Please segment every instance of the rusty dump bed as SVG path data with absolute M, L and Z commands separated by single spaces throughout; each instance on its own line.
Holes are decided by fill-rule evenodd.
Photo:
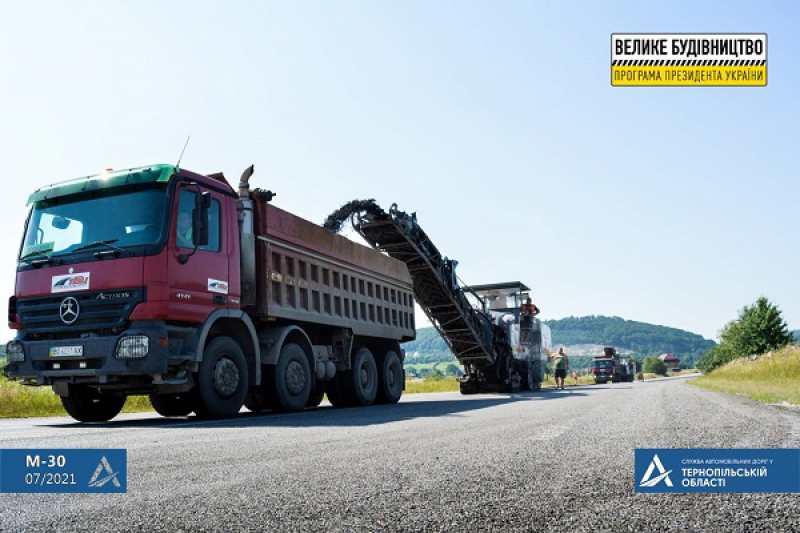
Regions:
M 255 213 L 257 292 L 256 314 L 266 317 L 349 328 L 357 335 L 392 339 L 404 342 L 415 338 L 414 311 L 412 281 L 405 264 L 368 247 L 361 245 L 254 197 Z

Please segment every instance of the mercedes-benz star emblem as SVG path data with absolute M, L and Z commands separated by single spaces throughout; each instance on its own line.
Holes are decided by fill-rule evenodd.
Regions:
M 59 314 L 62 321 L 63 322 L 68 325 L 72 324 L 77 320 L 80 313 L 80 306 L 78 300 L 73 297 L 68 297 L 63 300 L 60 306 Z

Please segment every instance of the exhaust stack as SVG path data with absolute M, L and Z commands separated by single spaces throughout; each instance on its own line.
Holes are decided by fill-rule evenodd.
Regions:
M 256 237 L 254 233 L 253 204 L 250 194 L 249 180 L 254 172 L 253 164 L 242 173 L 239 184 L 240 224 L 241 297 L 241 307 L 254 306 L 256 302 Z
M 239 184 L 239 195 L 240 199 L 245 200 L 250 200 L 249 193 L 249 180 L 254 172 L 254 165 L 251 165 L 242 173 Z

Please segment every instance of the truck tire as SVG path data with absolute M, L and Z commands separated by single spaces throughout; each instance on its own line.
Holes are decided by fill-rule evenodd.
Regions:
M 397 403 L 402 395 L 404 387 L 404 376 L 403 363 L 395 351 L 390 350 L 381 358 L 379 372 L 378 388 L 375 403 L 388 404 L 393 404 Z
M 79 385 L 69 385 L 69 395 L 60 397 L 63 406 L 69 415 L 80 422 L 107 422 L 120 413 L 126 401 L 126 396 L 111 394 L 103 394 L 91 387 Z
M 362 347 L 356 354 L 354 360 L 352 376 L 352 387 L 357 402 L 363 406 L 367 406 L 373 404 L 377 395 L 379 380 L 377 364 L 371 351 L 367 347 Z
M 156 412 L 162 416 L 167 417 L 180 417 L 189 415 L 193 410 L 194 406 L 191 394 L 185 393 L 177 393 L 175 394 L 151 394 L 149 397 L 151 403 Z
M 352 370 L 337 373 L 336 377 L 330 382 L 327 393 L 331 404 L 337 407 L 347 407 L 359 405 L 368 406 L 375 402 L 378 388 L 378 372 L 376 363 L 371 351 L 363 346 L 355 355 Z
M 193 401 L 193 409 L 197 415 L 203 418 L 221 418 L 235 416 L 243 405 L 248 389 L 248 367 L 241 347 L 232 339 L 224 335 L 213 339 L 205 348 L 203 360 L 196 376 L 196 386 Z
M 274 389 L 277 402 L 276 407 L 280 410 L 288 412 L 295 412 L 304 408 L 311 392 L 312 378 L 307 355 L 303 349 L 298 344 L 290 343 L 282 347 L 275 369 Z

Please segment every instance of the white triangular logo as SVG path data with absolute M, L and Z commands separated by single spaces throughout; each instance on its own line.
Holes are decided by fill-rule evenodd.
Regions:
M 653 487 L 663 480 L 668 487 L 674 487 L 669 477 L 669 475 L 673 470 L 666 471 L 657 454 L 654 454 L 653 459 L 649 465 L 640 483 L 639 487 Z M 657 468 L 659 475 L 651 477 Z
M 117 487 L 121 487 L 121 484 L 117 478 L 118 472 L 114 472 L 105 456 L 103 456 L 89 482 L 89 487 L 96 488 L 102 487 L 110 481 Z M 104 469 L 105 471 L 105 477 L 100 477 Z

